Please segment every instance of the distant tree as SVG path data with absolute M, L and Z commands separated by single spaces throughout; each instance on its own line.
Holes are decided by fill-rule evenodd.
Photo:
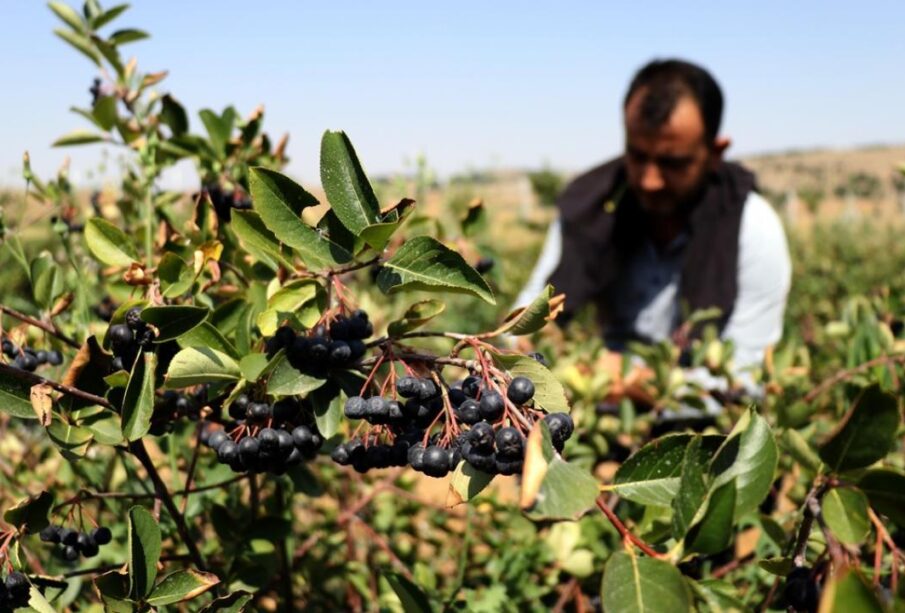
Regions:
M 818 207 L 825 198 L 826 194 L 823 188 L 815 185 L 810 185 L 799 188 L 797 191 L 797 196 L 805 205 L 807 209 L 812 215 L 816 213 Z
M 546 206 L 553 206 L 564 184 L 563 176 L 547 166 L 541 170 L 529 173 L 529 177 L 532 188 L 541 205 Z
M 877 198 L 881 196 L 883 192 L 882 182 L 879 177 L 869 173 L 859 171 L 849 175 L 845 183 L 838 185 L 834 191 L 835 195 L 839 197 L 844 197 L 849 195 L 861 198 Z

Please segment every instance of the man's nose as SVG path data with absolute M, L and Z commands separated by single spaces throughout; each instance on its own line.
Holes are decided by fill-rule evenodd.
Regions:
M 653 163 L 648 163 L 644 165 L 641 180 L 641 187 L 643 191 L 650 192 L 660 191 L 664 186 L 664 180 L 661 172 L 657 165 Z

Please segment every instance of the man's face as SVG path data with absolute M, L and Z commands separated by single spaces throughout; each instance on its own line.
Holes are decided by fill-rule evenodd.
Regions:
M 683 204 L 691 201 L 699 194 L 707 179 L 708 174 L 720 159 L 721 148 L 707 140 L 702 116 L 694 99 L 689 96 L 681 97 L 665 123 L 657 127 L 651 127 L 640 116 L 641 101 L 645 92 L 641 90 L 630 98 L 625 110 L 626 148 L 625 160 L 629 185 L 636 195 L 646 212 L 658 215 L 671 215 Z

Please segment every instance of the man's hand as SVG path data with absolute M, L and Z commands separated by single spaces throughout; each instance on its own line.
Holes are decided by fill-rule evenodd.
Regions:
M 655 375 L 652 369 L 642 365 L 632 366 L 627 373 L 623 376 L 623 364 L 624 356 L 619 353 L 606 350 L 597 360 L 596 367 L 602 369 L 609 374 L 611 383 L 604 401 L 610 403 L 617 403 L 626 397 L 634 401 L 652 405 L 655 404 L 655 398 L 647 389 L 647 383 L 653 379 Z

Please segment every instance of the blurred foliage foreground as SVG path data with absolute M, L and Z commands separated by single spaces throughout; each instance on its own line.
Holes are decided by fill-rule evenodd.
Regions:
M 819 227 L 793 239 L 795 275 L 784 340 L 742 386 L 732 366 L 732 349 L 708 330 L 684 347 L 667 344 L 635 348 L 654 374 L 632 395 L 629 366 L 605 353 L 595 331 L 579 322 L 562 331 L 551 324 L 562 300 L 548 287 L 529 307 L 507 314 L 505 307 L 525 279 L 527 255 L 540 244 L 540 229 L 468 201 L 430 215 L 410 200 L 380 202 L 345 133 L 326 132 L 320 145 L 324 204 L 279 171 L 286 163 L 286 138 L 274 144 L 262 129 L 263 113 L 201 110 L 199 132 L 175 97 L 156 91 L 166 72 L 142 72 L 120 49 L 148 35 L 137 29 L 107 30 L 127 6 L 105 8 L 91 0 L 78 10 L 57 2 L 49 5 L 63 23 L 55 33 L 99 68 L 89 107 L 73 109 L 90 126 L 60 138 L 59 147 L 101 143 L 123 149 L 126 164 L 121 186 L 82 203 L 64 168 L 52 179 L 36 177 L 25 158 L 26 203 L 4 202 L 0 264 L 3 354 L 0 377 L 0 611 L 265 610 L 673 611 L 720 610 L 883 611 L 905 607 L 900 577 L 905 529 L 905 469 L 902 452 L 902 297 L 905 254 L 897 229 L 854 225 Z M 160 173 L 180 160 L 192 160 L 202 181 L 191 199 L 159 188 Z

